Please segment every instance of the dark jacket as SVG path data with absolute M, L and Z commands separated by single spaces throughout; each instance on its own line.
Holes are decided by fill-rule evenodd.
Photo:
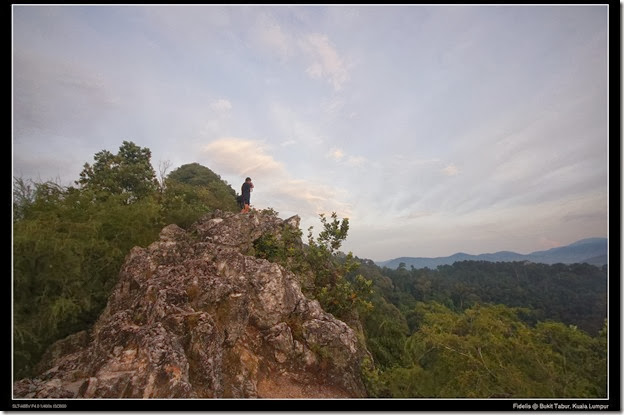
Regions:
M 241 188 L 241 193 L 245 204 L 250 204 L 251 182 L 244 182 Z

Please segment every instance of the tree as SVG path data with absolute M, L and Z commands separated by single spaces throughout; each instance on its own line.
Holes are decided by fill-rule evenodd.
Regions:
M 164 188 L 161 203 L 165 223 L 174 223 L 185 228 L 197 220 L 203 215 L 215 209 L 237 212 L 236 193 L 232 188 L 210 169 L 197 163 L 190 163 L 182 166 L 172 171 L 164 181 Z
M 301 283 L 304 293 L 318 300 L 324 310 L 329 312 L 349 324 L 359 324 L 360 314 L 368 313 L 373 307 L 370 299 L 372 292 L 372 281 L 358 274 L 348 280 L 346 276 L 354 272 L 359 265 L 350 251 L 346 256 L 338 250 L 348 235 L 349 223 L 348 217 L 340 220 L 334 211 L 330 223 L 324 214 L 319 215 L 323 228 L 317 237 L 312 236 L 313 227 L 309 228 L 307 247 L 301 247 L 301 232 L 288 230 L 277 237 L 273 235 L 267 235 L 254 242 L 254 255 L 280 264 L 301 277 Z
M 158 182 L 153 168 L 150 162 L 152 152 L 147 148 L 142 148 L 132 142 L 124 141 L 115 155 L 105 149 L 95 154 L 93 164 L 85 163 L 83 170 L 80 174 L 80 179 L 75 183 L 81 185 L 83 189 L 93 190 L 98 198 L 106 198 L 110 195 L 121 194 L 125 196 L 125 203 L 130 203 L 155 193 L 158 188 Z
M 154 241 L 162 227 L 160 207 L 155 196 L 155 177 L 149 162 L 150 150 L 125 141 L 116 156 L 105 150 L 96 154 L 93 166 L 86 164 L 79 181 L 81 188 L 65 187 L 53 182 L 31 183 L 16 179 L 14 190 L 14 214 L 13 233 L 14 377 L 28 376 L 46 348 L 55 341 L 77 331 L 86 329 L 93 323 L 104 307 L 125 256 L 133 246 L 145 246 Z
M 314 280 L 311 286 L 311 295 L 318 300 L 325 310 L 344 320 L 348 323 L 358 321 L 358 313 L 366 312 L 374 308 L 370 300 L 372 281 L 367 279 L 360 275 L 356 276 L 352 284 L 345 276 L 357 269 L 359 265 L 351 252 L 345 255 L 338 251 L 347 236 L 349 228 L 349 218 L 339 220 L 336 212 L 332 212 L 330 223 L 324 214 L 319 215 L 323 228 L 316 239 L 312 235 L 313 227 L 309 228 L 307 248 L 305 252 L 305 258 L 310 268 L 313 272 Z
M 24 218 L 35 199 L 35 194 L 34 183 L 30 180 L 25 180 L 22 178 L 15 177 L 13 184 L 13 220 L 19 220 Z
M 215 183 L 221 184 L 230 189 L 227 191 L 235 196 L 234 190 L 226 183 L 222 180 L 220 176 L 215 173 L 210 169 L 197 163 L 189 163 L 191 164 L 186 164 L 172 171 L 167 177 L 170 180 L 174 180 L 181 183 L 198 186 L 208 187 Z
M 474 398 L 497 397 L 530 398 L 579 397 L 601 397 L 606 383 L 603 366 L 606 353 L 599 339 L 595 339 L 578 329 L 556 322 L 539 323 L 535 328 L 528 326 L 517 315 L 524 310 L 510 308 L 503 305 L 477 305 L 458 314 L 438 303 L 418 303 L 415 312 L 420 316 L 417 330 L 406 342 L 407 359 L 412 363 L 387 370 L 381 377 L 385 381 L 388 395 L 396 397 L 461 397 Z M 406 379 L 411 379 L 407 385 Z
M 66 188 L 50 183 L 36 184 L 35 197 L 24 217 L 13 223 L 13 263 L 14 357 L 15 377 L 27 376 L 46 348 L 55 341 L 77 331 L 86 329 L 93 323 L 104 307 L 125 256 L 133 246 L 146 246 L 156 239 L 161 228 L 159 207 L 154 198 L 145 198 L 128 205 L 124 203 L 125 195 L 110 195 L 106 199 L 96 200 L 93 190 Z
M 160 188 L 160 191 L 163 192 L 165 188 L 165 179 L 167 176 L 167 172 L 168 170 L 171 166 L 171 161 L 169 160 L 159 160 L 158 165 L 158 180 Z

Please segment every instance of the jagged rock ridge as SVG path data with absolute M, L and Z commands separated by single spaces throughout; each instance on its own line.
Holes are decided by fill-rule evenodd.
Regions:
M 172 224 L 162 229 L 159 240 L 146 248 L 134 247 L 127 256 L 115 288 L 103 313 L 90 331 L 77 333 L 54 344 L 46 353 L 39 367 L 39 377 L 14 382 L 14 397 L 45 398 L 174 398 L 259 397 L 282 398 L 313 397 L 363 397 L 366 393 L 360 377 L 360 366 L 368 353 L 351 328 L 322 309 L 319 304 L 303 295 L 297 277 L 277 264 L 246 255 L 255 240 L 268 232 L 278 236 L 284 227 L 299 227 L 299 217 L 282 220 L 268 213 L 235 214 L 217 211 L 194 224 L 188 232 Z

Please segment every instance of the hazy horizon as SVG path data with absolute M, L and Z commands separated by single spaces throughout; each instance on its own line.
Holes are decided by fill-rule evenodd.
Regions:
M 171 162 L 171 170 L 194 161 L 212 169 L 238 192 L 245 177 L 252 176 L 256 188 L 250 201 L 258 209 L 272 207 L 283 217 L 300 214 L 304 233 L 309 225 L 319 229 L 318 214 L 334 212 L 350 219 L 350 233 L 342 249 L 377 262 L 400 257 L 443 257 L 459 252 L 475 254 L 509 251 L 525 254 L 608 234 L 608 5 L 485 6 L 219 6 L 205 5 L 167 6 L 47 6 L 12 6 L 13 176 L 72 184 L 96 152 L 105 149 L 115 153 L 124 139 L 151 150 L 155 171 L 162 160 Z
M 527 255 L 539 252 L 547 251 L 551 249 L 563 247 L 572 245 L 578 242 L 589 239 L 609 239 L 605 237 L 588 237 L 570 243 L 565 245 L 561 245 L 556 247 L 544 249 L 537 250 L 528 252 L 520 252 L 505 250 L 496 251 L 488 252 L 484 252 L 472 253 L 463 251 L 459 251 L 446 255 L 438 255 L 434 257 L 412 256 L 408 255 L 385 259 L 380 260 L 376 260 L 373 262 L 379 263 L 383 263 L 402 258 L 425 258 L 429 259 L 444 258 L 451 257 L 455 255 L 468 255 L 475 256 L 492 254 L 496 254 L 504 252 L 510 252 L 522 255 Z

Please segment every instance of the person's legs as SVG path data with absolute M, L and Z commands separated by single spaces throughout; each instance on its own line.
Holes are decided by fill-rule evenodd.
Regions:
M 242 213 L 246 213 L 250 211 L 250 198 L 245 196 L 243 196 L 243 202 L 244 206 L 241 212 Z

